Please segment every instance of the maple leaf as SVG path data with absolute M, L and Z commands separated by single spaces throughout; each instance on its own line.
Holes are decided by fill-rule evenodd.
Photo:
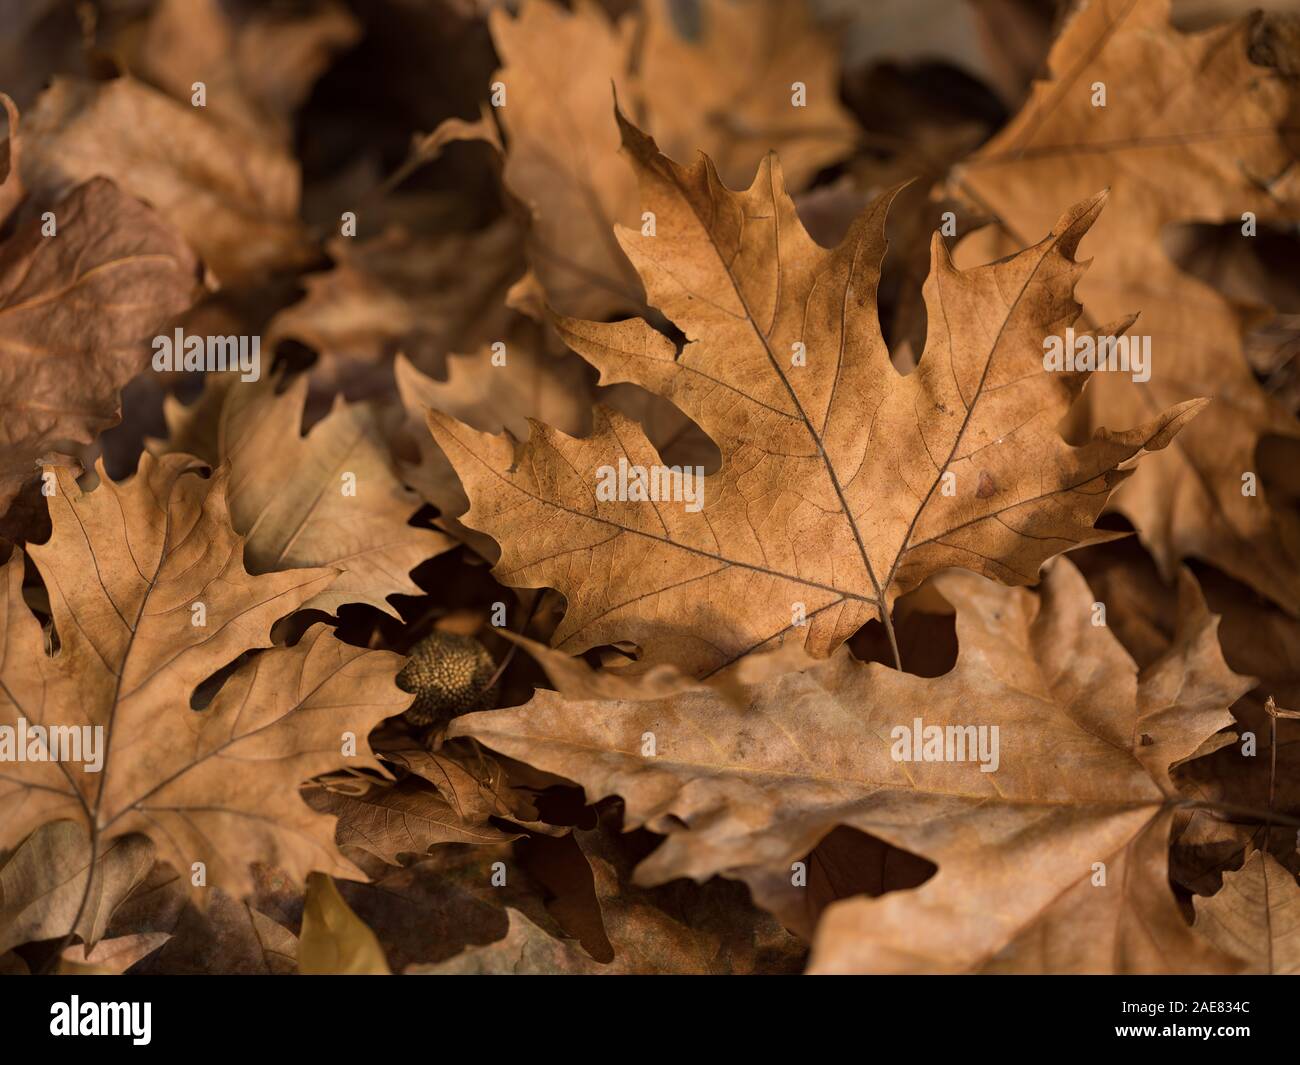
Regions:
M 803 859 L 836 825 L 847 825 L 935 863 L 939 872 L 917 889 L 831 905 L 820 923 L 811 966 L 817 971 L 1212 971 L 1231 963 L 1187 928 L 1167 883 L 1168 834 L 1181 798 L 1168 781 L 1169 766 L 1196 752 L 1231 720 L 1223 706 L 1251 684 L 1229 672 L 1211 636 L 1216 624 L 1189 584 L 1188 621 L 1165 657 L 1140 674 L 1109 630 L 1091 624 L 1093 597 L 1075 568 L 1058 559 L 1044 582 L 1043 598 L 957 571 L 935 578 L 935 587 L 957 610 L 958 661 L 950 673 L 925 679 L 839 654 L 812 667 L 754 685 L 738 705 L 708 685 L 676 698 L 578 702 L 541 690 L 526 707 L 465 715 L 449 731 L 583 785 L 589 801 L 617 793 L 626 805 L 625 823 L 666 834 L 667 840 L 637 868 L 636 882 L 650 885 L 720 874 L 747 880 L 760 904 L 778 910 L 789 901 L 791 861 Z M 992 740 L 963 760 L 898 760 L 899 727 L 911 735 L 916 716 L 927 726 L 997 728 L 997 765 L 992 772 Z M 1169 681 L 1176 675 L 1185 682 L 1171 703 Z M 1104 863 L 1105 889 L 1096 885 L 1097 863 Z M 654 755 L 644 754 L 647 733 L 654 737 Z
M 1004 261 L 966 272 L 955 270 L 937 233 L 924 294 L 931 327 L 919 369 L 904 377 L 891 366 L 874 307 L 888 196 L 868 206 L 834 252 L 815 246 L 801 227 L 774 156 L 765 160 L 748 192 L 725 190 L 707 157 L 684 169 L 660 154 L 652 140 L 621 118 L 625 147 L 641 178 L 644 205 L 658 218 L 656 236 L 620 229 L 619 240 L 644 279 L 651 302 L 688 336 L 682 351 L 641 319 L 612 323 L 559 320 L 564 341 L 600 369 L 602 385 L 629 380 L 670 400 L 703 429 L 722 451 L 722 471 L 703 480 L 703 507 L 596 499 L 597 470 L 603 465 L 655 466 L 658 458 L 637 425 L 598 406 L 591 436 L 577 440 L 540 425 L 524 445 L 470 430 L 437 410 L 429 414 L 429 429 L 463 480 L 472 505 L 463 523 L 493 536 L 503 547 L 496 574 L 506 585 L 554 587 L 566 596 L 569 608 L 552 644 L 572 654 L 600 644 L 634 640 L 644 651 L 636 669 L 671 659 L 693 673 L 714 672 L 754 649 L 793 639 L 823 657 L 877 613 L 888 628 L 892 601 L 941 567 L 964 566 L 1008 583 L 1033 584 L 1044 561 L 1067 548 L 1109 537 L 1091 525 L 1136 456 L 1165 446 L 1201 403 L 1189 400 L 1128 431 L 1100 430 L 1082 447 L 1067 445 L 1056 429 L 1087 376 L 1043 369 L 1044 338 L 1063 331 L 1080 313 L 1071 291 L 1082 269 L 1072 253 L 1103 207 L 1100 195 L 1072 207 L 1041 242 Z
M 418 565 L 455 545 L 442 533 L 406 524 L 421 504 L 418 496 L 404 488 L 395 474 L 375 410 L 365 404 L 349 404 L 337 396 L 332 411 L 303 435 L 299 433 L 308 387 L 307 377 L 298 376 L 279 394 L 279 378 L 268 376 L 255 383 L 243 383 L 232 377 L 211 377 L 203 397 L 188 409 L 169 397 L 165 407 L 172 438 L 168 448 L 202 456 L 215 466 L 224 463 L 230 468 L 226 497 L 234 530 L 246 538 L 244 552 L 253 573 L 324 566 L 338 570 L 338 578 L 301 606 L 333 613 L 346 603 L 365 603 L 398 618 L 388 596 L 423 594 L 408 574 Z
M 306 266 L 314 253 L 297 217 L 300 179 L 297 164 L 285 152 L 261 139 L 204 119 L 197 108 L 174 100 L 128 76 L 101 83 L 59 77 L 40 95 L 24 126 L 22 176 L 29 189 L 50 200 L 97 175 L 110 177 L 127 192 L 149 202 L 180 231 L 222 283 L 249 284 L 274 269 Z
M 53 530 L 49 543 L 27 549 L 45 583 L 59 651 L 47 655 L 40 625 L 22 600 L 24 558 L 16 551 L 3 571 L 0 610 L 0 723 L 99 729 L 97 772 L 66 761 L 8 761 L 0 775 L 0 847 L 13 846 L 44 823 L 65 818 L 88 826 L 98 853 L 116 838 L 138 831 L 154 841 L 162 858 L 181 871 L 203 861 L 209 881 L 238 896 L 251 889 L 250 862 L 265 862 L 300 877 L 313 867 L 355 875 L 333 846 L 333 821 L 310 810 L 297 795 L 299 782 L 348 762 L 377 767 L 364 741 L 372 726 L 410 703 L 394 682 L 401 656 L 344 645 L 318 624 L 294 646 L 269 649 L 237 668 L 202 711 L 191 707 L 198 685 L 252 649 L 268 647 L 271 624 L 320 592 L 336 576 L 333 570 L 304 568 L 250 577 L 243 567 L 241 540 L 230 526 L 225 501 L 226 472 L 203 479 L 192 456 L 142 457 L 137 475 L 117 485 L 99 468 L 100 488 L 84 493 L 66 469 L 57 471 L 57 492 L 48 498 Z M 356 758 L 343 755 L 349 731 L 355 738 Z
M 1255 450 L 1264 434 L 1300 441 L 1300 424 L 1258 385 L 1243 354 L 1242 327 L 1237 308 L 1210 287 L 1178 269 L 1165 251 L 1161 234 L 1179 222 L 1223 223 L 1242 228 L 1247 212 L 1260 223 L 1294 221 L 1300 211 L 1300 181 L 1292 130 L 1300 93 L 1276 43 L 1282 23 L 1253 16 L 1197 34 L 1183 34 L 1168 26 L 1169 0 L 1098 0 L 1078 8 L 1050 51 L 1050 78 L 1037 84 L 1022 112 L 975 156 L 953 171 L 949 192 L 997 219 L 998 225 L 972 235 L 959 248 L 959 262 L 974 263 L 1005 254 L 1051 221 L 1054 201 L 1074 199 L 1109 185 L 1112 203 L 1087 241 L 1096 263 L 1080 285 L 1080 297 L 1096 321 L 1141 312 L 1137 331 L 1151 337 L 1150 380 L 1139 384 L 1123 373 L 1102 373 L 1085 398 L 1088 424 L 1139 419 L 1194 395 L 1215 397 L 1193 427 L 1119 491 L 1113 504 L 1131 520 L 1170 581 L 1181 558 L 1200 556 L 1294 612 L 1300 600 L 1300 528 L 1261 478 L 1258 495 L 1243 491 L 1243 475 L 1260 470 Z M 1093 106 L 1099 85 L 1107 95 L 1106 106 Z
M 6 511 L 24 485 L 38 476 L 37 461 L 66 442 L 84 445 L 119 420 L 121 387 L 147 362 L 146 340 L 171 317 L 188 308 L 196 291 L 197 261 L 179 237 L 152 210 L 118 190 L 109 180 L 94 179 L 76 188 L 52 208 L 58 239 L 45 236 L 41 217 L 27 219 L 0 247 L 0 412 L 0 515 Z M 7 97 L 0 96 L 10 115 L 9 167 L 0 186 L 0 220 L 20 198 L 18 113 Z
M 1227 953 L 1242 957 L 1250 963 L 1249 972 L 1262 975 L 1300 975 L 1300 886 L 1293 875 L 1268 853 L 1256 849 L 1247 859 L 1241 869 L 1224 873 L 1222 890 L 1211 898 L 1195 898 L 1196 930 Z

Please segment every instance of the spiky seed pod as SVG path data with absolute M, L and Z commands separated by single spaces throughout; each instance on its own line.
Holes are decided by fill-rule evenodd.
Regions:
M 488 686 L 496 670 L 496 664 L 487 649 L 474 637 L 436 631 L 415 644 L 409 651 L 409 660 L 397 677 L 398 687 L 417 696 L 404 716 L 409 723 L 421 727 L 448 720 L 459 714 L 490 707 L 494 701 L 497 685 Z

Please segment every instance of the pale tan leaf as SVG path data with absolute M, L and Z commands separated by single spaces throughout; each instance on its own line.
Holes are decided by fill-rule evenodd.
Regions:
M 322 873 L 312 873 L 309 879 L 298 958 L 299 972 L 306 975 L 391 975 L 383 950 L 375 936 L 346 904 L 331 878 Z

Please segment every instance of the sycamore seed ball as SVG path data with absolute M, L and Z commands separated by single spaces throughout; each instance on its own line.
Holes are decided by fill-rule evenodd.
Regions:
M 470 711 L 487 708 L 495 694 L 495 684 L 490 691 L 488 686 L 496 670 L 496 664 L 487 649 L 472 637 L 436 631 L 414 645 L 409 652 L 409 660 L 397 677 L 398 687 L 417 696 L 403 717 L 412 725 L 425 726 Z

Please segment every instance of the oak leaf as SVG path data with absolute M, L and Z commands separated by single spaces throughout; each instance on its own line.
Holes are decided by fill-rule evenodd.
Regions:
M 239 897 L 251 889 L 250 863 L 263 862 L 300 877 L 315 868 L 356 875 L 333 845 L 333 821 L 310 810 L 296 793 L 302 780 L 346 764 L 377 767 L 364 740 L 373 726 L 410 703 L 394 682 L 401 656 L 344 645 L 320 624 L 309 629 L 297 644 L 259 653 L 233 671 L 203 710 L 192 709 L 198 686 L 249 652 L 269 645 L 272 624 L 323 590 L 336 576 L 330 569 L 299 569 L 253 576 L 244 571 L 242 541 L 230 526 L 225 500 L 226 471 L 205 480 L 192 456 L 143 457 L 135 477 L 115 484 L 99 468 L 100 487 L 84 493 L 66 470 L 57 471 L 57 492 L 48 498 L 53 532 L 48 544 L 28 547 L 48 594 L 58 653 L 49 655 L 40 625 L 23 601 L 23 555 L 17 551 L 3 570 L 0 606 L 0 722 L 97 729 L 98 771 L 86 771 L 95 759 L 83 748 L 83 761 L 7 762 L 0 778 L 0 847 L 13 846 L 46 822 L 68 818 L 89 827 L 98 853 L 115 839 L 138 831 L 153 840 L 161 858 L 180 871 L 204 862 L 208 881 Z
M 1300 600 L 1300 526 L 1261 481 L 1257 494 L 1245 492 L 1243 477 L 1260 471 L 1256 451 L 1262 437 L 1272 433 L 1300 449 L 1300 423 L 1259 387 L 1243 354 L 1242 324 L 1234 304 L 1172 263 L 1161 237 L 1178 222 L 1218 223 L 1232 226 L 1241 241 L 1246 225 L 1293 222 L 1300 213 L 1300 176 L 1293 130 L 1300 94 L 1274 43 L 1283 23 L 1267 16 L 1252 16 L 1193 35 L 1168 26 L 1169 0 L 1099 0 L 1078 7 L 1051 50 L 1049 78 L 1036 84 L 1028 103 L 1001 133 L 951 175 L 950 193 L 997 219 L 998 225 L 971 235 L 959 248 L 959 263 L 981 262 L 1008 253 L 1051 222 L 1055 201 L 1076 199 L 1102 186 L 1111 187 L 1111 204 L 1086 242 L 1096 261 L 1080 285 L 1080 297 L 1096 323 L 1140 311 L 1136 332 L 1150 337 L 1150 380 L 1142 384 L 1121 373 L 1100 373 L 1084 399 L 1088 426 L 1138 420 L 1193 396 L 1215 397 L 1192 428 L 1119 491 L 1113 504 L 1131 520 L 1170 581 L 1181 558 L 1200 556 L 1294 612 Z M 1095 106 L 1098 91 L 1106 94 L 1106 106 Z
M 939 871 L 918 888 L 835 903 L 821 919 L 811 964 L 815 971 L 926 972 L 953 971 L 1217 971 L 1233 963 L 1189 929 L 1168 886 L 1168 832 L 1183 799 L 1168 781 L 1169 766 L 1197 751 L 1231 720 L 1224 704 L 1250 685 L 1229 671 L 1212 639 L 1216 621 L 1193 596 L 1185 631 L 1162 660 L 1140 674 L 1108 629 L 1092 625 L 1092 594 L 1071 564 L 1058 559 L 1044 582 L 1042 598 L 957 571 L 935 578 L 935 588 L 956 607 L 960 657 L 950 673 L 928 679 L 852 659 L 844 649 L 826 662 L 755 685 L 740 706 L 722 697 L 712 681 L 675 698 L 580 702 L 541 690 L 526 707 L 471 714 L 455 720 L 450 734 L 471 736 L 492 750 L 581 783 L 589 800 L 621 795 L 628 828 L 646 827 L 668 837 L 638 868 L 635 881 L 648 885 L 720 874 L 748 881 L 759 904 L 779 909 L 791 883 L 791 863 L 802 859 L 839 824 L 848 826 L 935 863 Z M 962 760 L 904 760 L 896 756 L 917 728 L 962 728 L 970 745 Z M 998 728 L 975 754 L 979 727 Z M 1184 688 L 1171 698 L 1169 681 L 1182 675 Z
M 339 571 L 336 579 L 302 606 L 333 613 L 347 603 L 365 603 L 396 617 L 388 596 L 422 594 L 408 573 L 421 563 L 455 545 L 441 532 L 406 524 L 422 504 L 397 478 L 375 408 L 336 397 L 331 412 L 304 435 L 300 432 L 308 386 L 307 377 L 295 377 L 282 392 L 276 392 L 281 378 L 269 376 L 251 384 L 213 375 L 198 403 L 186 408 L 170 396 L 164 407 L 172 437 L 169 446 L 229 467 L 227 501 L 234 530 L 245 537 L 245 557 L 252 573 L 325 566 Z
M 643 649 L 636 669 L 671 660 L 696 675 L 716 671 L 753 650 L 793 640 L 824 657 L 875 614 L 888 623 L 893 600 L 939 569 L 960 565 L 1011 584 L 1034 584 L 1041 564 L 1061 550 L 1111 537 L 1091 527 L 1109 495 L 1143 452 L 1163 448 L 1201 403 L 1189 400 L 1130 430 L 1100 430 L 1079 448 L 1067 444 L 1056 429 L 1088 375 L 1048 372 L 1043 365 L 1044 338 L 1063 331 L 1077 318 L 1075 247 L 1102 210 L 1103 196 L 1067 210 L 1047 237 L 1013 257 L 975 270 L 957 271 L 937 233 L 924 294 L 931 327 L 920 367 L 905 377 L 891 365 L 874 306 L 889 197 L 869 205 L 833 252 L 807 238 L 783 185 L 779 161 L 769 156 L 745 193 L 724 189 L 707 157 L 684 169 L 659 153 L 652 140 L 623 119 L 624 146 L 641 179 L 643 204 L 657 216 L 657 235 L 619 229 L 619 240 L 644 279 L 650 301 L 688 336 L 682 351 L 642 319 L 605 323 L 560 319 L 564 341 L 600 369 L 602 385 L 628 380 L 669 399 L 704 430 L 722 451 L 722 470 L 703 479 L 702 506 L 599 498 L 595 492 L 600 467 L 654 467 L 659 459 L 638 426 L 598 406 L 591 435 L 579 440 L 539 425 L 523 445 L 469 429 L 436 410 L 428 418 L 433 435 L 462 478 L 472 505 L 463 523 L 493 536 L 503 547 L 497 578 L 513 586 L 557 588 L 569 604 L 552 644 L 573 654 L 601 644 L 632 640 Z

